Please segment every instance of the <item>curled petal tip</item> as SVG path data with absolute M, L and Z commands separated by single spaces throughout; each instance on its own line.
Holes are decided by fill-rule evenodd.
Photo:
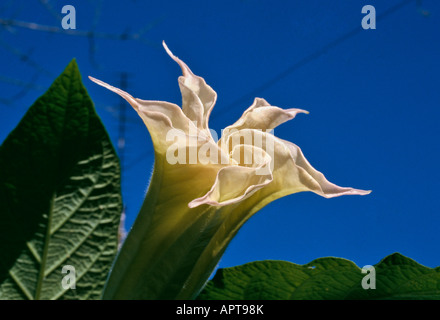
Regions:
M 371 190 L 366 190 L 356 189 L 352 189 L 352 190 L 351 194 L 358 195 L 367 195 L 371 193 L 373 191 Z
M 371 190 L 364 190 L 356 189 L 352 189 L 352 191 L 348 194 L 359 195 L 367 195 L 371 193 L 373 191 Z
M 192 203 L 194 202 L 189 202 L 191 203 L 188 203 L 188 207 L 191 209 L 197 206 L 194 204 Z
M 89 79 L 94 82 L 103 87 L 107 88 L 107 89 L 116 93 L 126 100 L 135 110 L 139 110 L 139 108 L 138 104 L 134 98 L 131 95 L 124 91 L 118 88 L 112 86 L 102 81 L 97 79 L 90 76 L 88 76 Z
M 100 81 L 95 78 L 91 76 L 88 76 L 89 79 L 94 82 L 98 82 Z
M 306 110 L 300 109 L 288 109 L 288 111 L 294 115 L 297 115 L 295 114 L 300 113 L 309 114 L 310 112 Z
M 188 203 L 188 207 L 192 209 L 193 208 L 197 207 L 203 203 L 201 201 L 200 203 L 200 198 L 193 200 L 192 201 Z
M 164 40 L 162 43 L 164 48 L 169 56 L 174 60 L 180 64 L 180 59 L 177 58 L 171 51 L 166 44 Z
M 164 40 L 163 39 L 162 44 L 163 46 L 166 51 L 169 55 L 173 57 L 174 56 L 166 44 Z
M 181 67 L 183 76 L 187 76 L 186 77 L 193 75 L 191 76 L 194 76 L 191 71 L 185 63 L 172 53 L 172 52 L 168 47 L 165 42 L 164 40 L 162 43 L 164 48 L 169 56 L 176 62 L 177 62 L 180 67 Z
M 346 191 L 342 191 L 334 193 L 320 194 L 326 198 L 331 198 L 338 197 L 344 195 L 359 195 L 361 196 L 370 194 L 373 191 L 369 190 L 364 190 L 349 188 L 350 189 Z

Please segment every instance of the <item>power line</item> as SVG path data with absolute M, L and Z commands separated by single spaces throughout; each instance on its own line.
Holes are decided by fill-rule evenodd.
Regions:
M 39 1 L 46 9 L 57 21 L 61 22 L 62 20 L 62 18 L 60 14 L 55 10 L 54 9 L 50 3 L 50 1 L 48 0 L 39 0 Z
M 7 77 L 0 75 L 0 81 L 11 84 L 17 86 L 21 86 L 22 88 L 20 91 L 9 98 L 4 98 L 0 99 L 0 103 L 10 106 L 14 104 L 15 101 L 25 96 L 31 89 L 38 90 L 43 90 L 43 87 L 34 84 L 40 76 L 40 72 L 36 72 L 32 77 L 29 82 L 25 82 L 21 80 Z
M 305 65 L 317 59 L 330 50 L 336 47 L 357 35 L 364 30 L 359 24 L 359 26 L 351 30 L 340 37 L 328 43 L 315 52 L 305 57 L 292 65 L 271 79 L 259 86 L 253 89 L 235 100 L 227 106 L 219 109 L 225 109 L 227 110 L 246 101 L 247 99 L 251 99 L 267 89 Z M 388 9 L 377 17 L 378 21 L 397 11 L 406 5 L 417 0 L 405 0 Z M 217 119 L 222 117 L 228 113 L 222 111 L 217 117 Z
M 98 25 L 101 14 L 103 0 L 97 1 L 91 1 L 95 6 L 95 13 L 89 30 L 81 30 L 71 29 L 65 30 L 57 26 L 45 25 L 37 23 L 23 21 L 15 19 L 16 13 L 10 19 L 0 18 L 0 33 L 5 30 L 13 34 L 19 28 L 52 34 L 56 34 L 83 37 L 87 38 L 88 44 L 89 61 L 94 68 L 101 69 L 101 67 L 98 63 L 96 57 L 96 39 L 106 39 L 119 41 L 132 40 L 154 47 L 158 47 L 158 45 L 151 42 L 142 36 L 151 29 L 164 18 L 160 17 L 147 24 L 136 33 L 132 33 L 128 30 L 118 34 L 103 32 L 97 32 L 96 28 Z M 51 77 L 56 77 L 42 65 L 32 59 L 31 54 L 32 50 L 25 51 L 8 43 L 0 38 L 0 46 L 15 56 L 21 62 L 26 64 L 41 74 Z M 0 76 L 0 81 L 23 87 L 20 91 L 12 97 L 0 99 L 0 104 L 13 105 L 15 101 L 24 96 L 31 90 L 38 90 L 38 86 L 34 86 L 27 82 L 22 81 L 3 76 Z M 49 0 L 38 0 L 44 7 L 58 22 L 62 19 L 60 14 L 54 9 Z M 10 1 L 4 3 L 0 8 L 3 11 L 11 6 L 14 2 Z M 34 75 L 31 80 L 35 82 L 38 77 Z
M 357 35 L 364 30 L 360 25 L 336 39 L 325 45 L 315 52 L 303 58 L 280 73 L 273 78 L 238 98 L 234 101 L 225 107 L 216 110 L 221 110 L 223 109 L 228 110 L 241 103 L 260 94 L 262 92 L 305 65 L 317 59 L 328 51 L 334 48 Z M 421 6 L 421 0 L 405 0 L 388 9 L 377 16 L 377 21 L 383 19 L 402 8 L 409 3 L 417 1 Z M 141 159 L 142 159 L 153 151 L 152 149 L 148 149 L 136 158 L 135 161 L 130 162 L 129 168 L 139 163 Z M 226 112 L 220 112 L 215 119 L 219 119 L 229 113 Z
M 64 29 L 59 27 L 47 25 L 40 24 L 18 20 L 12 19 L 6 19 L 0 18 L 0 25 L 8 27 L 18 27 L 30 30 L 51 33 L 55 33 L 73 36 L 88 37 L 92 36 L 98 38 L 114 40 L 141 40 L 142 33 L 129 33 L 127 32 L 115 34 L 116 33 L 98 32 L 94 32 L 90 30 Z M 143 30 L 144 28 L 140 29 Z
M 11 78 L 6 76 L 0 75 L 0 81 L 6 83 L 17 86 L 19 86 L 36 90 L 42 90 L 45 88 L 36 84 L 32 81 L 26 82 L 22 80 L 14 78 Z M 34 79 L 35 76 L 31 78 Z

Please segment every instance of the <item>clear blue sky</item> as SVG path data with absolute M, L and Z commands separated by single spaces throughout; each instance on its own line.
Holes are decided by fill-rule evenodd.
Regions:
M 118 40 L 96 37 L 92 43 L 85 37 L 31 30 L 21 27 L 0 28 L 0 141 L 12 130 L 35 99 L 43 93 L 72 58 L 76 57 L 86 86 L 116 146 L 118 138 L 118 97 L 88 80 L 87 74 L 118 86 L 120 72 L 129 72 L 128 91 L 138 98 L 170 101 L 180 105 L 180 94 L 177 82 L 180 70 L 160 46 L 164 39 L 172 51 L 187 63 L 196 74 L 202 76 L 218 92 L 218 102 L 212 113 L 210 126 L 218 131 L 235 121 L 257 96 L 283 108 L 301 108 L 311 111 L 276 129 L 275 134 L 300 146 L 309 161 L 331 181 L 339 185 L 374 190 L 371 195 L 324 199 L 312 193 L 295 194 L 274 202 L 255 215 L 240 231 L 220 261 L 221 268 L 264 259 L 280 259 L 302 264 L 322 256 L 335 256 L 350 259 L 360 266 L 377 263 L 383 257 L 394 252 L 400 252 L 427 266 L 440 266 L 440 212 L 439 188 L 440 126 L 440 2 L 435 0 L 413 1 L 392 0 L 284 1 L 245 0 L 223 1 L 45 1 L 3 1 L 0 5 L 0 18 L 29 22 L 60 28 L 61 7 L 69 3 L 76 7 L 77 31 L 132 35 L 143 29 L 142 40 Z M 123 174 L 123 198 L 127 208 L 127 228 L 132 224 L 142 203 L 154 160 L 148 131 L 126 103 L 127 116 Z M 375 5 L 378 17 L 376 30 L 361 30 L 361 9 L 365 4 Z

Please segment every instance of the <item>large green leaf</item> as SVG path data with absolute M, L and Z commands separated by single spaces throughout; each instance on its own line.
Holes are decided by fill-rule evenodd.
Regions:
M 10 134 L 0 148 L 0 299 L 92 299 L 100 297 L 110 267 L 117 251 L 117 238 L 121 209 L 119 162 L 106 132 L 82 83 L 76 62 L 72 61 L 44 95 L 35 102 L 18 125 Z M 76 273 L 76 289 L 63 289 L 62 278 L 73 273 L 62 274 L 62 268 L 66 265 L 74 266 Z
M 364 282 L 368 285 L 372 284 L 373 273 L 365 267 L 365 273 L 351 261 L 339 258 L 320 258 L 304 265 L 299 265 L 284 261 L 258 261 L 235 267 L 223 269 L 219 269 L 214 277 L 197 298 L 203 300 L 226 300 L 230 299 L 243 300 L 298 300 L 305 299 L 309 300 L 332 299 L 440 299 L 440 266 L 434 269 L 423 266 L 412 260 L 397 253 L 387 257 L 374 266 L 375 270 L 375 288 L 364 289 L 362 285 L 363 278 L 367 277 Z

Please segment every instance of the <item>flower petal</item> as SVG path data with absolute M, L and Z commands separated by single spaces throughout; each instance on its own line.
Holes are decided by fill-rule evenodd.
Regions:
M 259 98 L 255 98 L 253 103 L 233 125 L 227 127 L 224 131 L 226 135 L 233 130 L 248 129 L 270 130 L 285 122 L 294 118 L 299 113 L 304 113 L 308 114 L 310 112 L 300 109 L 283 109 L 275 106 L 271 106 L 265 99 Z
M 244 129 L 230 135 L 228 139 L 228 145 L 234 140 L 234 136 L 247 136 L 252 134 L 253 138 L 252 140 L 245 139 L 240 141 L 245 144 L 253 143 L 259 140 L 260 147 L 268 154 L 272 157 L 271 168 L 273 176 L 273 180 L 271 184 L 260 191 L 268 195 L 274 193 L 285 195 L 305 191 L 311 191 L 324 197 L 329 198 L 344 195 L 365 195 L 370 193 L 371 191 L 360 190 L 351 188 L 341 187 L 329 182 L 322 174 L 311 166 L 304 156 L 299 147 L 287 141 L 280 139 L 269 133 L 258 130 Z
M 182 109 L 189 119 L 193 121 L 197 121 L 201 120 L 201 127 L 206 130 L 208 130 L 208 123 L 210 114 L 217 98 L 217 94 L 210 86 L 206 84 L 205 80 L 201 77 L 194 75 L 187 65 L 172 53 L 163 41 L 163 46 L 171 58 L 177 62 L 181 68 L 183 76 L 178 78 L 182 94 Z M 187 90 L 194 92 L 194 96 Z M 198 100 L 194 98 L 198 96 Z M 201 106 L 202 110 L 199 110 Z M 202 115 L 200 120 L 200 114 Z M 201 105 L 199 103 L 200 100 Z
M 356 189 L 348 187 L 341 187 L 334 184 L 328 181 L 322 173 L 313 168 L 304 156 L 300 148 L 296 145 L 288 141 L 283 140 L 290 152 L 292 157 L 296 164 L 298 166 L 305 170 L 320 186 L 320 190 L 310 190 L 324 197 L 329 198 L 345 195 L 366 195 L 372 192 L 370 190 L 364 190 Z
M 199 129 L 204 129 L 204 121 L 203 117 L 204 113 L 204 108 L 202 103 L 196 92 L 187 86 L 183 77 L 179 77 L 178 81 L 182 96 L 182 109 L 184 114 L 190 119 L 194 122 Z
M 110 274 L 103 299 L 194 299 L 200 291 L 231 240 L 250 217 L 267 204 L 283 196 L 300 191 L 312 191 L 327 198 L 345 194 L 367 194 L 367 191 L 339 187 L 327 181 L 324 176 L 309 164 L 297 146 L 277 138 L 271 133 L 261 131 L 271 129 L 305 111 L 298 109 L 284 110 L 270 105 L 263 99 L 255 99 L 253 104 L 234 125 L 230 126 L 218 145 L 207 132 L 209 115 L 216 100 L 216 93 L 199 77 L 194 75 L 186 64 L 172 54 L 164 43 L 167 53 L 181 66 L 183 75 L 178 79 L 182 94 L 183 108 L 166 102 L 140 100 L 119 89 L 92 78 L 97 83 L 119 94 L 131 104 L 146 123 L 153 140 L 155 151 L 154 169 L 144 204 L 125 242 Z M 195 153 L 198 159 L 192 163 Z M 196 127 L 191 121 L 197 121 Z
M 200 132 L 194 125 L 185 115 L 180 107 L 172 103 L 161 101 L 151 101 L 138 99 L 133 97 L 128 93 L 120 89 L 92 77 L 89 77 L 92 81 L 116 93 L 126 100 L 135 109 L 146 125 L 155 143 L 155 147 L 162 148 L 170 143 L 163 143 L 169 130 L 176 129 L 181 131 L 186 135 L 190 136 L 191 135 L 196 136 L 198 135 L 207 139 L 207 135 Z
M 208 204 L 212 206 L 224 206 L 239 202 L 249 197 L 257 191 L 272 182 L 273 177 L 268 167 L 271 158 L 262 150 L 250 145 L 239 145 L 234 147 L 232 154 L 232 158 L 238 163 L 244 163 L 248 162 L 249 166 L 243 166 L 237 165 L 224 167 L 219 170 L 213 186 L 207 194 L 190 202 L 188 205 L 191 209 L 202 204 Z

